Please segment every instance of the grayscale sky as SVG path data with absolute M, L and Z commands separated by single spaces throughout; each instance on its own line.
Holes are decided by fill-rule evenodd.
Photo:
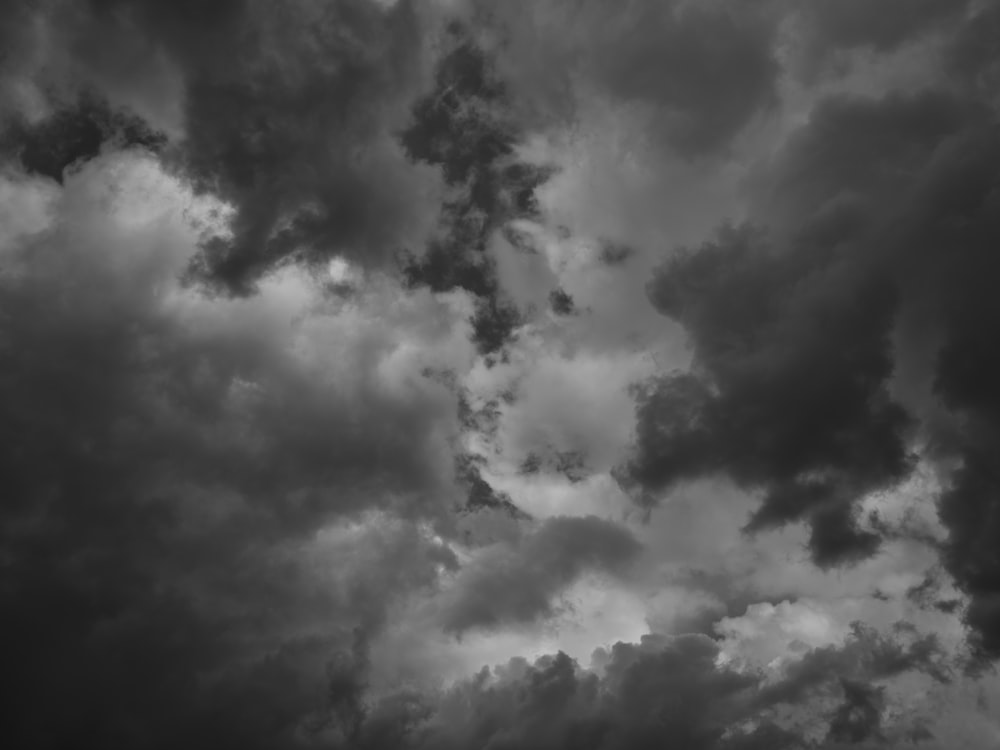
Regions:
M 990 750 L 1000 747 L 1000 177 L 1000 2 L 968 0 L 8 0 L 0 4 L 0 626 L 0 746 L 17 749 L 366 750 Z

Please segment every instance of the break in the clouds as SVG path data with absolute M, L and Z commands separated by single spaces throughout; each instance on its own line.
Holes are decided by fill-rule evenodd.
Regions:
M 476 0 L 229 0 L 209 3 L 148 0 L 41 0 L 0 6 L 0 680 L 4 747 L 230 748 L 711 750 L 995 747 L 1000 733 L 1000 563 L 1000 305 L 995 294 L 1000 243 L 1000 6 L 989 0 L 751 0 L 481 3 Z

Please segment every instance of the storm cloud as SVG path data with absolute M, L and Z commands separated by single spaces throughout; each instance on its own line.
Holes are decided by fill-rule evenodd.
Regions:
M 857 747 L 985 747 L 995 734 L 1000 685 L 989 670 L 1000 655 L 1000 385 L 1000 260 L 999 7 L 987 2 L 790 2 L 771 0 L 485 3 L 474 0 L 42 1 L 0 7 L 0 664 L 0 743 L 15 748 L 525 748 L 764 750 Z
M 952 467 L 940 500 L 941 518 L 951 533 L 943 559 L 973 598 L 968 621 L 988 651 L 995 651 L 990 557 L 976 551 L 989 535 L 989 481 L 983 462 L 995 430 L 991 392 L 994 304 L 985 282 L 994 272 L 997 129 L 991 102 L 955 78 L 940 87 L 874 97 L 834 95 L 821 99 L 775 157 L 752 178 L 756 193 L 748 224 L 725 228 L 704 247 L 680 252 L 659 269 L 648 290 L 654 306 L 686 327 L 696 360 L 692 372 L 662 376 L 640 390 L 636 452 L 622 471 L 626 481 L 653 493 L 689 477 L 721 472 L 763 496 L 749 528 L 804 518 L 812 525 L 811 552 L 823 564 L 872 554 L 879 543 L 874 531 L 858 526 L 857 500 L 900 483 L 913 468 L 916 448 Z M 966 28 L 945 42 L 942 55 L 954 55 Z M 978 528 L 974 538 L 962 537 L 969 522 Z M 971 17 L 968 30 L 987 19 Z
M 830 743 L 860 741 L 876 735 L 884 711 L 877 705 L 879 690 L 866 682 L 884 677 L 887 671 L 904 672 L 922 669 L 922 658 L 859 627 L 843 648 L 811 651 L 782 678 L 766 683 L 762 675 L 740 671 L 719 662 L 720 646 L 706 635 L 646 636 L 638 643 L 618 643 L 594 653 L 589 667 L 584 667 L 561 651 L 535 660 L 514 659 L 436 694 L 394 696 L 372 707 L 370 725 L 359 730 L 358 747 L 455 748 L 482 746 L 501 748 L 599 748 L 603 750 L 626 750 L 662 747 L 665 738 L 689 748 L 743 749 L 833 747 L 837 744 L 815 744 L 802 733 L 781 728 L 774 718 L 813 700 L 823 702 L 840 699 L 827 727 Z M 386 731 L 389 723 L 395 723 L 396 732 Z
M 463 573 L 456 586 L 455 598 L 445 611 L 444 628 L 459 633 L 475 627 L 486 628 L 515 623 L 528 623 L 552 613 L 553 599 L 580 575 L 588 572 L 619 573 L 638 557 L 639 547 L 628 531 L 595 517 L 569 518 L 550 518 L 513 549 L 499 549 L 484 556 Z

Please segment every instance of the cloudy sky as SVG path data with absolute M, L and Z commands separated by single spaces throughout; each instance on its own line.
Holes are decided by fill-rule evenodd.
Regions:
M 5 747 L 233 750 L 676 750 L 997 749 L 1000 741 L 1000 273 L 1000 2 L 962 0 L 10 0 L 0 4 L 0 497 L 0 741 Z

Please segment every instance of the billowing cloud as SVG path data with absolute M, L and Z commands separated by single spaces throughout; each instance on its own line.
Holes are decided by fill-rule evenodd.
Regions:
M 482 746 L 501 748 L 581 747 L 611 750 L 661 747 L 666 737 L 690 748 L 732 749 L 834 747 L 811 739 L 809 727 L 783 728 L 780 716 L 811 701 L 828 702 L 835 708 L 821 723 L 819 738 L 852 742 L 880 735 L 897 730 L 880 701 L 879 688 L 871 682 L 888 675 L 922 670 L 924 650 L 900 646 L 860 627 L 840 646 L 808 651 L 782 674 L 770 676 L 720 663 L 720 646 L 706 635 L 646 636 L 638 643 L 620 643 L 594 653 L 589 669 L 561 652 L 534 660 L 516 659 L 435 694 L 395 694 L 372 706 L 368 721 L 358 732 L 358 747 L 451 748 Z
M 398 570 L 403 578 L 375 576 L 369 589 L 345 579 L 343 593 L 323 585 L 301 558 L 314 535 L 332 521 L 384 509 L 433 525 L 442 523 L 450 486 L 448 439 L 454 427 L 449 394 L 421 376 L 425 356 L 458 362 L 470 355 L 459 317 L 425 294 L 402 298 L 375 283 L 355 299 L 322 301 L 316 281 L 295 272 L 272 278 L 249 300 L 209 299 L 179 285 L 180 274 L 202 231 L 225 231 L 212 216 L 226 207 L 194 195 L 139 151 L 93 160 L 57 191 L 30 177 L 4 176 L 7 189 L 37 203 L 44 222 L 28 225 L 2 248 L 3 386 L 4 560 L 11 584 L 2 591 L 8 619 L 4 682 L 21 696 L 19 716 L 10 726 L 16 744 L 79 741 L 145 743 L 158 731 L 165 737 L 191 736 L 217 700 L 271 700 L 242 694 L 244 690 L 283 690 L 242 671 L 260 668 L 295 682 L 303 660 L 325 660 L 337 645 L 337 628 L 372 627 L 384 616 L 386 595 L 433 583 L 439 565 L 453 565 L 450 553 L 427 532 L 406 537 L 390 530 L 384 553 L 371 560 L 373 570 Z M 298 718 L 304 707 L 289 699 L 259 741 Z M 57 722 L 39 712 L 55 702 L 68 706 Z M 219 731 L 255 734 L 232 716 Z M 408 322 L 401 328 L 382 316 L 393 308 Z M 202 689 L 193 682 L 198 674 L 215 675 Z M 337 614 L 322 626 L 323 612 Z
M 958 89 L 876 97 L 833 97 L 818 103 L 808 120 L 754 180 L 757 227 L 726 228 L 703 247 L 681 253 L 662 267 L 649 286 L 653 304 L 687 328 L 696 362 L 692 372 L 665 376 L 640 391 L 637 452 L 624 471 L 626 480 L 654 492 L 692 476 L 721 473 L 763 496 L 750 528 L 807 518 L 814 529 L 810 547 L 819 563 L 872 553 L 878 539 L 857 527 L 856 500 L 896 484 L 911 472 L 915 439 L 933 439 L 937 451 L 972 434 L 953 420 L 969 407 L 971 381 L 956 372 L 965 352 L 987 352 L 980 339 L 993 315 L 975 279 L 988 277 L 985 249 L 994 232 L 990 198 L 994 179 L 990 161 L 970 157 L 996 148 L 987 103 Z M 943 495 L 943 520 L 956 529 L 949 512 L 956 489 Z M 988 378 L 988 358 L 965 372 Z M 926 357 L 929 342 L 936 342 L 939 354 Z M 971 468 L 955 474 L 957 489 Z M 942 415 L 936 396 L 953 415 Z M 989 413 L 977 399 L 977 415 Z M 921 343 L 913 327 L 919 318 Z
M 503 49 L 500 60 L 517 87 L 524 91 L 524 108 L 528 118 L 560 118 L 580 107 L 587 108 L 590 97 L 608 98 L 624 106 L 638 105 L 650 118 L 652 127 L 666 145 L 693 157 L 723 148 L 757 114 L 773 103 L 779 70 L 775 55 L 776 18 L 765 3 L 696 3 L 637 0 L 610 7 L 597 2 L 572 3 L 558 0 L 525 8 L 503 7 L 490 13 Z
M 997 6 L 979 1 L 791 2 L 775 0 L 483 3 L 476 0 L 41 1 L 0 6 L 0 605 L 3 612 L 1 743 L 15 748 L 120 747 L 417 749 L 536 748 L 743 750 L 993 746 L 1000 684 L 987 668 L 1000 654 L 996 453 L 1000 445 L 1000 310 L 993 289 L 1000 243 Z
M 639 453 L 627 467 L 628 480 L 656 490 L 684 478 L 726 471 L 737 483 L 766 492 L 754 525 L 786 521 L 814 512 L 813 548 L 818 561 L 825 563 L 842 558 L 856 547 L 866 551 L 874 541 L 854 532 L 848 502 L 905 477 L 909 464 L 905 443 L 908 416 L 890 397 L 885 384 L 893 368 L 888 348 L 894 302 L 892 290 L 876 282 L 858 290 L 838 279 L 840 268 L 820 269 L 811 288 L 791 256 L 776 255 L 748 230 L 727 230 L 719 242 L 675 259 L 651 284 L 651 295 L 658 308 L 683 322 L 696 341 L 696 364 L 705 373 L 665 376 L 640 394 Z
M 579 576 L 588 572 L 619 573 L 638 556 L 639 546 L 627 530 L 593 516 L 551 518 L 515 547 L 496 549 L 482 556 L 462 573 L 455 585 L 454 596 L 444 611 L 444 628 L 459 633 L 475 628 L 494 628 L 508 624 L 529 623 L 553 612 L 553 598 L 563 591 Z
M 111 1 L 78 4 L 48 3 L 19 14 L 21 34 L 36 36 L 50 59 L 34 61 L 30 50 L 14 56 L 13 73 L 35 74 L 27 83 L 62 94 L 46 105 L 57 119 L 66 99 L 71 107 L 75 90 L 95 90 L 115 103 L 148 114 L 136 97 L 149 86 L 172 98 L 181 122 L 162 124 L 178 131 L 174 165 L 201 189 L 211 190 L 235 207 L 231 236 L 208 241 L 193 262 L 201 277 L 227 291 L 248 292 L 263 273 L 293 257 L 308 262 L 343 253 L 370 266 L 387 261 L 403 238 L 423 232 L 435 205 L 422 199 L 434 195 L 434 179 L 409 164 L 393 134 L 405 121 L 409 100 L 422 84 L 424 71 L 420 22 L 409 2 L 385 8 L 367 0 L 323 4 L 301 2 L 279 9 L 268 4 L 238 0 L 204 6 L 198 3 L 127 2 Z M 144 61 L 159 58 L 178 85 L 165 88 L 159 70 Z M 93 119 L 90 111 L 69 116 Z M 73 148 L 93 150 L 81 142 Z

